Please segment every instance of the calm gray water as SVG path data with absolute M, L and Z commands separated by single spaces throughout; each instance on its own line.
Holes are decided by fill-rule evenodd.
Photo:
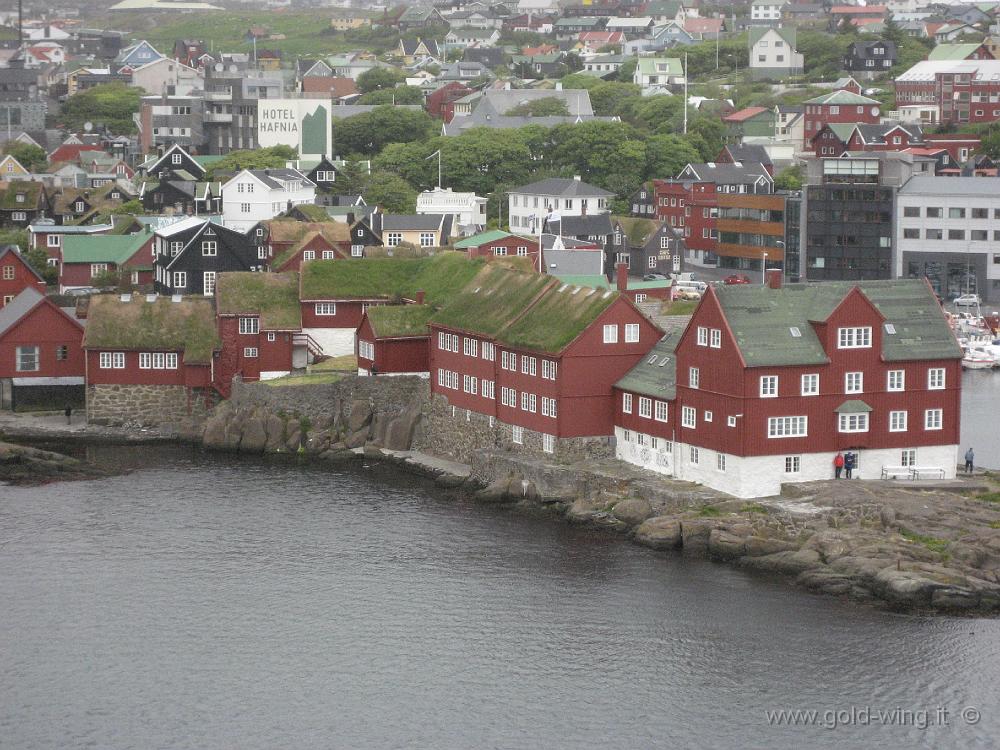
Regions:
M 969 445 L 974 447 L 976 455 L 976 465 L 1000 470 L 1000 371 L 966 371 L 963 375 L 962 416 L 961 431 L 962 443 L 959 459 Z
M 339 471 L 148 449 L 138 455 L 147 468 L 115 479 L 0 490 L 0 748 L 617 748 L 988 747 L 999 730 L 1000 622 L 903 616 L 812 595 L 720 565 L 650 551 L 555 520 L 447 499 L 435 487 L 376 468 Z M 920 728 L 922 714 L 910 714 L 910 726 L 769 727 L 765 710 L 928 711 L 927 722 L 937 721 L 946 708 L 948 725 Z M 958 713 L 969 705 L 982 711 L 981 721 L 969 726 Z

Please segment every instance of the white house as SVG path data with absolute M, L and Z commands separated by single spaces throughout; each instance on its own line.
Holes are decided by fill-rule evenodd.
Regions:
M 272 219 L 295 205 L 315 203 L 316 185 L 298 170 L 286 168 L 279 169 L 243 170 L 222 186 L 222 209 L 223 223 L 227 227 L 244 233 L 259 222 Z
M 582 181 L 578 176 L 572 179 L 550 178 L 513 189 L 508 194 L 509 227 L 514 231 L 537 233 L 546 217 L 555 214 L 553 218 L 556 222 L 563 216 L 576 216 L 602 214 L 609 212 L 609 201 L 614 194 Z
M 663 57 L 641 56 L 637 58 L 637 64 L 633 76 L 633 82 L 641 87 L 644 91 L 655 91 L 683 85 L 685 73 L 681 59 L 672 57 Z
M 161 58 L 136 68 L 132 73 L 132 85 L 144 89 L 148 94 L 155 95 L 167 94 L 177 96 L 185 96 L 190 95 L 194 89 L 204 89 L 204 73 L 170 58 Z
M 788 0 L 754 0 L 751 4 L 751 22 L 775 22 L 780 21 L 783 7 L 788 3 Z
M 426 215 L 452 215 L 452 235 L 459 234 L 463 236 L 470 236 L 482 230 L 487 220 L 486 212 L 487 198 L 482 198 L 471 192 L 454 192 L 450 189 L 436 189 L 419 193 L 416 205 L 416 213 Z
M 755 80 L 778 80 L 788 76 L 803 74 L 804 56 L 796 51 L 796 33 L 794 28 L 784 27 L 773 28 L 767 27 L 751 27 L 749 31 L 751 77 Z

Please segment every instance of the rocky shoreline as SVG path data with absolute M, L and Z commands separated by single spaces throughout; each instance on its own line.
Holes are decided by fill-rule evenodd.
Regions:
M 403 470 L 432 478 L 441 487 L 480 502 L 515 504 L 526 511 L 559 514 L 569 521 L 604 529 L 665 553 L 697 555 L 760 572 L 779 575 L 811 591 L 907 611 L 993 615 L 1000 611 L 1000 480 L 985 472 L 966 481 L 936 484 L 883 481 L 830 481 L 787 486 L 781 496 L 747 502 L 689 483 L 659 477 L 607 458 L 567 464 L 507 452 L 501 447 L 481 448 L 470 466 L 412 451 L 423 427 L 419 404 L 385 414 L 369 399 L 336 399 L 322 414 L 310 416 L 258 403 L 223 402 L 205 421 L 145 435 L 149 440 L 177 439 L 202 445 L 206 449 L 254 455 L 293 454 L 331 462 L 361 459 L 393 462 Z M 65 464 L 66 472 L 53 468 L 54 454 L 37 451 L 13 460 L 51 469 L 53 478 L 73 478 L 80 462 Z M 75 439 L 111 439 L 106 426 L 98 434 L 74 433 Z M 134 443 L 123 430 L 121 439 Z

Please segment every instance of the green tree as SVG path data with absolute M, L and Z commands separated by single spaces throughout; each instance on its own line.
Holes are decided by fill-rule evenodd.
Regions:
M 294 160 L 297 156 L 294 148 L 283 145 L 252 150 L 242 150 L 232 151 L 221 159 L 210 166 L 207 171 L 208 179 L 216 179 L 216 176 L 236 172 L 245 169 L 271 169 L 285 167 L 287 161 Z
M 688 134 L 698 136 L 704 141 L 704 145 L 699 145 L 698 147 L 704 161 L 713 161 L 724 145 L 724 138 L 726 130 L 725 126 L 719 118 L 698 114 L 689 120 Z
M 635 126 L 648 132 L 665 133 L 675 133 L 678 129 L 678 120 L 683 118 L 683 96 L 656 95 L 650 97 L 646 97 L 636 102 L 632 108 L 631 121 Z
M 0 247 L 8 245 L 16 245 L 23 253 L 28 247 L 30 238 L 29 233 L 26 229 L 9 228 L 0 228 Z
M 386 145 L 394 143 L 406 143 L 425 140 L 436 130 L 437 125 L 425 111 L 399 108 L 388 105 L 382 105 L 369 112 L 333 122 L 333 136 L 337 151 L 344 154 L 362 154 L 370 157 L 379 153 Z
M 989 128 L 981 134 L 981 144 L 979 152 L 988 156 L 992 159 L 996 159 L 1000 158 L 1000 130 L 995 123 L 991 123 Z
M 134 133 L 136 129 L 133 119 L 133 114 L 139 111 L 141 97 L 145 92 L 139 88 L 126 86 L 119 82 L 95 86 L 70 96 L 62 106 L 61 115 L 63 126 L 69 130 L 80 131 L 88 121 L 95 126 L 104 126 L 114 133 L 121 134 Z
M 109 215 L 120 215 L 129 214 L 133 215 L 142 214 L 144 209 L 142 202 L 138 199 L 133 199 L 122 204 L 116 207 L 111 208 L 108 212 Z
M 635 70 L 638 64 L 638 60 L 637 58 L 631 59 L 622 64 L 617 72 L 617 78 L 619 82 L 632 83 L 634 78 Z
M 701 161 L 700 153 L 684 136 L 675 134 L 662 134 L 649 137 L 646 141 L 646 174 L 649 178 L 662 179 L 674 178 L 688 163 L 696 163 Z
M 23 251 L 23 257 L 30 267 L 42 276 L 49 285 L 55 284 L 58 279 L 58 267 L 48 265 L 48 252 L 43 248 L 34 248 Z
M 774 188 L 780 190 L 801 190 L 803 177 L 801 164 L 795 164 L 784 169 L 777 174 L 774 179 Z
M 546 97 L 525 102 L 510 109 L 504 113 L 508 116 L 530 116 L 534 117 L 553 116 L 568 116 L 570 112 L 564 100 L 556 97 Z
M 397 175 L 386 172 L 373 172 L 367 181 L 363 194 L 367 205 L 378 205 L 387 213 L 414 213 L 416 204 L 417 191 L 405 180 Z
M 365 94 L 358 99 L 358 104 L 373 105 L 395 104 L 400 105 L 421 105 L 425 102 L 423 93 L 419 88 L 411 86 L 399 86 L 395 88 L 378 89 Z
M 577 124 L 560 125 L 552 130 L 553 142 L 552 157 L 554 166 L 565 172 L 580 176 L 584 180 L 614 191 L 624 198 L 642 181 L 646 167 L 645 144 L 636 138 L 632 128 L 624 123 L 593 120 Z
M 6 143 L 3 150 L 4 154 L 13 156 L 21 165 L 31 172 L 42 171 L 47 165 L 47 155 L 44 149 L 35 145 L 11 140 Z
M 629 83 L 607 82 L 601 82 L 589 90 L 591 101 L 595 114 L 599 116 L 618 116 L 625 120 L 631 120 L 633 108 L 642 100 L 641 89 L 638 85 Z
M 398 84 L 404 82 L 406 77 L 404 72 L 396 68 L 376 67 L 359 74 L 356 82 L 359 93 L 366 94 L 377 90 L 394 88 Z

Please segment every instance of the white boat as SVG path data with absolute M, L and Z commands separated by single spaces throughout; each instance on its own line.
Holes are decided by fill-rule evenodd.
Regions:
M 998 361 L 995 356 L 980 346 L 971 345 L 964 348 L 963 358 L 961 364 L 964 369 L 991 369 L 998 366 Z

